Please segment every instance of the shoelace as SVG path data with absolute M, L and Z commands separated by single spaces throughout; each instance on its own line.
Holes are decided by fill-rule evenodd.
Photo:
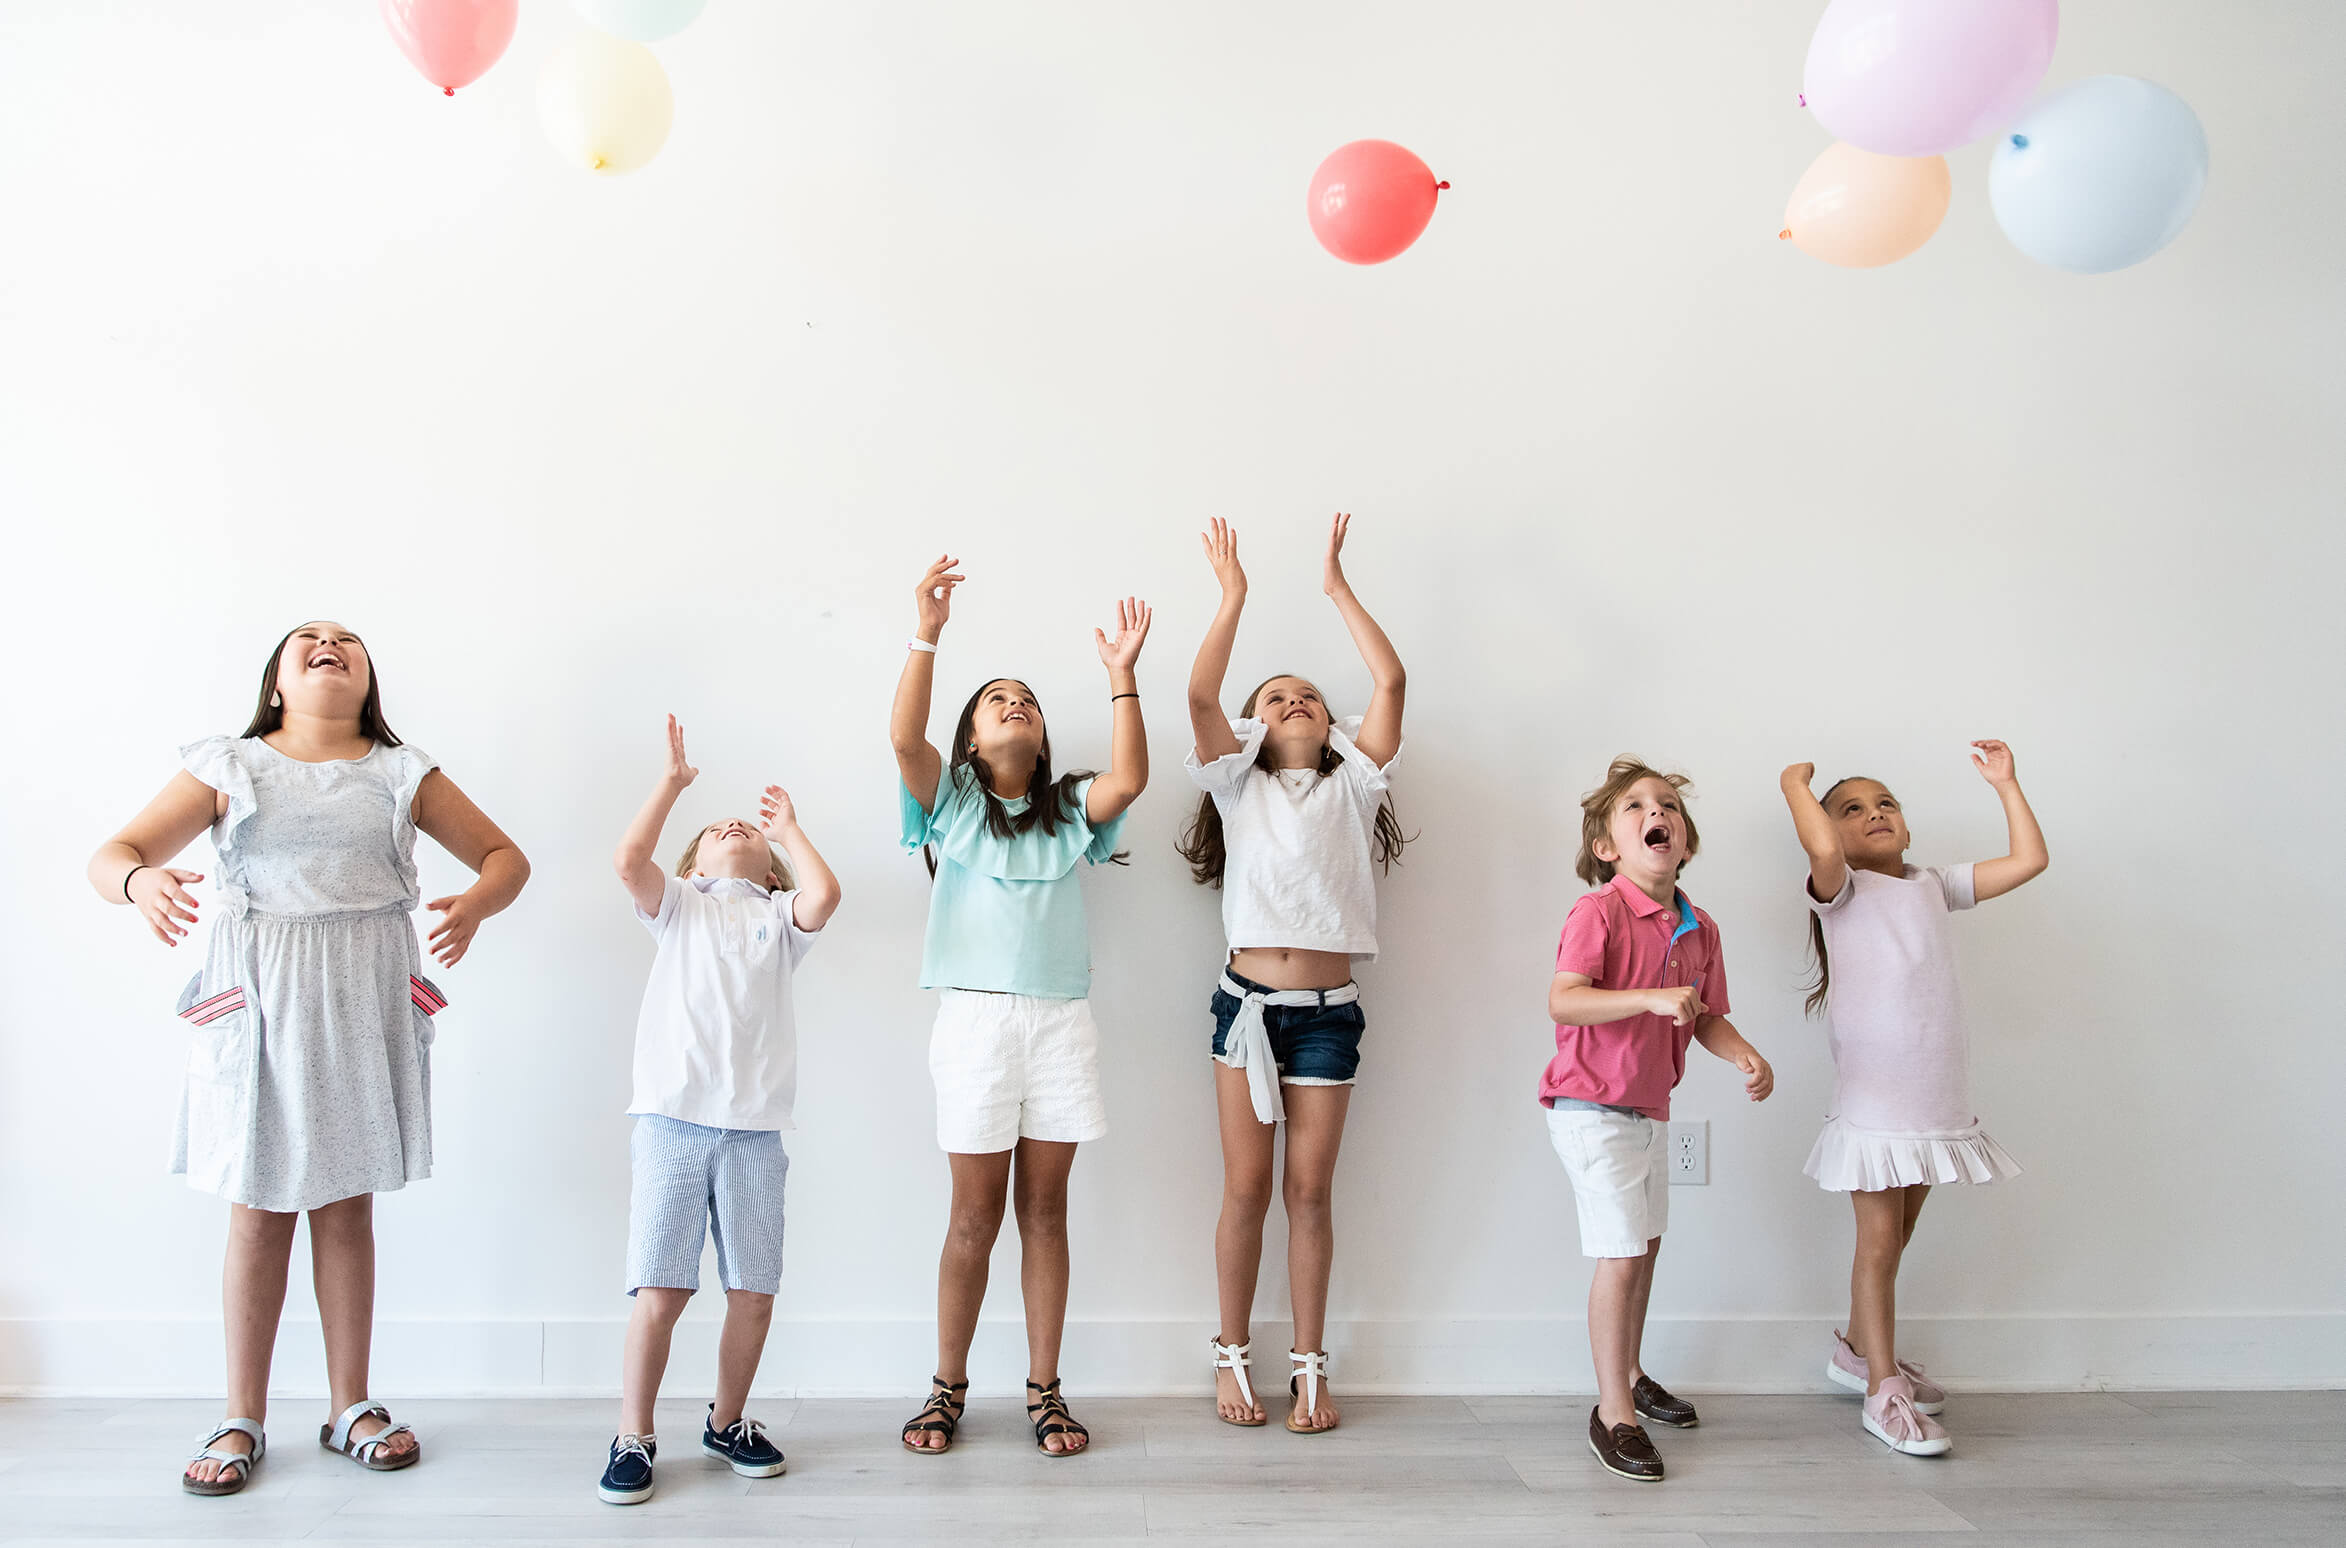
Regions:
M 763 1429 L 762 1423 L 745 1416 L 721 1433 L 729 1446 L 739 1449 L 753 1445 L 762 1439 Z
M 1920 1440 L 1925 1434 L 1921 1415 L 1910 1398 L 1894 1393 L 1886 1396 L 1883 1419 L 1885 1426 L 1901 1433 L 1903 1438 Z
M 632 1454 L 642 1457 L 648 1467 L 652 1461 L 648 1446 L 642 1436 L 633 1433 L 619 1436 L 614 1445 L 613 1456 L 614 1461 L 625 1455 Z

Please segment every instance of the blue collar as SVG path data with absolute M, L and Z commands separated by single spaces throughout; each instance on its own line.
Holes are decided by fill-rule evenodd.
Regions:
M 1681 938 L 1697 929 L 1699 923 L 1693 906 L 1681 890 L 1674 889 L 1674 905 L 1679 914 L 1679 920 L 1670 939 L 1670 944 L 1673 948 Z

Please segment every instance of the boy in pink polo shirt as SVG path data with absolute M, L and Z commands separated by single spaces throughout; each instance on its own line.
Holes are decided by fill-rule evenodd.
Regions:
M 1729 1006 L 1718 927 L 1677 888 L 1678 876 L 1699 845 L 1681 796 L 1687 781 L 1626 757 L 1613 761 L 1604 784 L 1585 798 L 1577 875 L 1599 889 L 1578 899 L 1565 923 L 1548 999 L 1557 1050 L 1540 1083 L 1552 1141 L 1574 1188 L 1583 1253 L 1597 1260 L 1587 1318 L 1600 1395 L 1590 1421 L 1590 1447 L 1609 1472 L 1638 1481 L 1660 1481 L 1664 1467 L 1639 1419 L 1684 1428 L 1697 1424 L 1696 1411 L 1648 1377 L 1639 1361 L 1642 1332 L 1668 1206 L 1667 1123 L 1670 1093 L 1683 1075 L 1687 1043 L 1694 1040 L 1744 1073 L 1750 1099 L 1763 1100 L 1772 1090 L 1772 1069 L 1725 1017 Z

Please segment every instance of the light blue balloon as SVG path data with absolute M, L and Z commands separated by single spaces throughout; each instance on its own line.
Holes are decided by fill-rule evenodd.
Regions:
M 2036 262 L 2077 273 L 2101 273 L 2126 268 L 2155 254 L 2177 236 L 2194 213 L 2207 177 L 2208 151 L 2203 129 L 2189 106 L 2165 88 L 2139 78 L 2111 75 L 2082 80 L 2041 99 L 1999 142 L 1990 162 L 1989 193 L 1994 216 L 2012 244 Z
M 703 9 L 707 0 L 572 0 L 581 17 L 598 30 L 617 37 L 647 43 L 670 37 L 691 23 Z

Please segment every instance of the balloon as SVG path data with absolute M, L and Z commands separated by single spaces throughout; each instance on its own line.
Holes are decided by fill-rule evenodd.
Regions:
M 672 124 L 673 99 L 668 80 L 654 54 L 642 45 L 589 31 L 576 34 L 547 60 L 538 82 L 538 104 L 542 124 L 550 141 L 565 158 L 586 169 L 613 175 L 645 165 L 662 147 Z
M 480 77 L 500 58 L 512 38 L 517 18 L 517 0 L 380 0 L 379 10 L 396 43 L 419 72 L 449 95 Z
M 2013 246 L 2038 263 L 2073 272 L 2098 273 L 2125 268 L 2152 256 L 2176 237 L 2194 213 L 2207 176 L 2208 152 L 2204 131 L 2191 108 L 2171 92 L 2149 81 L 2114 75 L 2089 78 L 2057 91 L 2036 105 L 1999 143 L 1989 163 L 1989 196 L 1995 217 Z
M 574 8 L 589 25 L 616 37 L 641 42 L 654 42 L 676 34 L 696 19 L 704 8 L 707 0 L 573 0 Z
M 2037 88 L 2049 65 L 2058 31 L 2058 0 L 1832 0 L 1813 35 L 1804 70 L 1803 100 L 1834 138 L 1875 153 L 1908 157 L 1934 156 L 1971 142 L 2010 123 Z
M 1825 150 L 1802 176 L 1788 201 L 1783 235 L 1812 256 L 1843 267 L 1874 267 L 1894 262 L 1919 248 L 1937 229 L 1949 205 L 1952 181 L 1943 157 L 1907 158 L 1879 155 L 1837 142 Z
M 1327 251 L 1346 262 L 1364 265 L 1388 261 L 1409 247 L 1423 231 L 1434 212 L 1438 190 L 1450 185 L 1438 183 L 1425 163 L 1405 148 L 1385 140 L 1352 141 L 1330 154 L 1314 173 L 1308 195 L 1308 214 L 1313 233 Z

